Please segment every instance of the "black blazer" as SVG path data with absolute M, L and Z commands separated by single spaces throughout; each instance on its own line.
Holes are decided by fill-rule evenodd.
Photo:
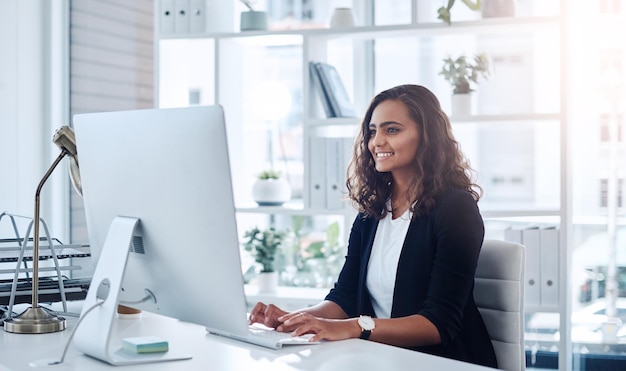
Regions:
M 453 190 L 440 195 L 436 200 L 436 205 L 430 214 L 412 218 L 398 263 L 391 317 L 402 317 L 414 314 L 421 314 L 432 322 L 438 330 L 442 341 L 440 345 L 416 347 L 412 349 L 450 358 L 493 367 L 497 366 L 495 355 L 491 341 L 473 298 L 474 278 L 478 258 L 484 235 L 484 225 L 476 203 L 469 193 L 461 190 Z M 375 316 L 366 284 L 367 267 L 374 238 L 379 220 L 358 215 L 351 230 L 346 260 L 336 284 L 325 299 L 338 303 L 350 318 L 363 314 Z

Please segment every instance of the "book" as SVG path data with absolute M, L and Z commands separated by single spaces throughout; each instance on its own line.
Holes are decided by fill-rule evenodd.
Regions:
M 328 95 L 323 86 L 315 62 L 309 62 L 309 68 L 311 81 L 319 95 L 321 103 L 328 118 L 332 117 L 336 117 L 334 111 L 330 105 L 330 101 Z
M 357 117 L 355 108 L 349 97 L 344 85 L 338 72 L 335 67 L 329 64 L 320 62 L 315 63 L 315 64 L 323 89 L 325 92 L 335 117 Z

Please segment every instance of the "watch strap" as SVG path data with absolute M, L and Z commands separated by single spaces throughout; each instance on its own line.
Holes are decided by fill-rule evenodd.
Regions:
M 370 336 L 372 331 L 370 330 L 365 330 L 363 329 L 360 336 L 360 339 L 368 340 Z

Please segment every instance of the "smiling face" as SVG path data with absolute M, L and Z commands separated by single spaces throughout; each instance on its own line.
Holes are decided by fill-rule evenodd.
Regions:
M 384 100 L 373 110 L 369 126 L 369 133 L 368 148 L 374 159 L 376 170 L 380 172 L 390 172 L 395 179 L 401 177 L 407 179 L 415 174 L 416 156 L 420 140 L 420 135 L 417 123 L 410 117 L 407 107 L 399 100 Z

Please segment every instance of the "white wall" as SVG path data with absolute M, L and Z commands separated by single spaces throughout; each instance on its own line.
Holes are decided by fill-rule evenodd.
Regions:
M 64 41 L 67 37 L 64 30 L 67 0 L 0 0 L 0 118 L 0 210 L 30 216 L 34 214 L 34 196 L 38 183 L 59 152 L 51 142 L 53 131 L 67 120 L 67 101 L 64 97 L 67 90 L 65 68 L 66 62 Z M 67 173 L 59 168 L 47 183 L 42 194 L 42 216 L 47 220 L 53 234 L 61 238 L 66 234 L 64 207 L 57 207 L 67 203 L 65 194 Z M 0 237 L 7 232 L 8 222 L 4 218 L 0 224 Z

